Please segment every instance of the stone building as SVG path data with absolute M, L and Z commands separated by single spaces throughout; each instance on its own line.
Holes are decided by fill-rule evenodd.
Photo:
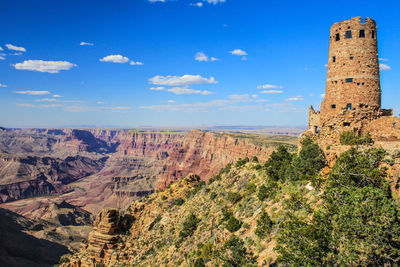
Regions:
M 321 105 L 321 111 L 315 111 L 311 106 L 309 112 L 309 128 L 304 135 L 312 136 L 324 143 L 337 143 L 340 135 L 344 131 L 353 131 L 359 135 L 369 133 L 376 140 L 400 140 L 400 119 L 393 116 L 393 109 L 381 109 L 381 95 L 377 41 L 377 31 L 376 22 L 369 18 L 363 19 L 359 17 L 354 18 L 333 24 L 330 31 L 329 56 L 325 96 Z

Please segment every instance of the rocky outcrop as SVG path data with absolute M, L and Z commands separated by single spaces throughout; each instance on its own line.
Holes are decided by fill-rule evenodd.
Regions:
M 86 157 L 78 156 L 71 156 L 61 159 L 46 157 L 31 156 L 25 157 L 11 156 L 7 154 L 0 154 L 0 203 L 38 196 L 64 193 L 72 190 L 67 185 L 72 182 L 97 172 L 103 168 L 106 158 L 95 160 Z

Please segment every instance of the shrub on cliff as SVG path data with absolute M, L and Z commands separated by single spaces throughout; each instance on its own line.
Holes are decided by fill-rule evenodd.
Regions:
M 260 216 L 257 220 L 257 227 L 255 233 L 258 237 L 262 238 L 266 237 L 266 235 L 270 233 L 271 229 L 272 229 L 273 223 L 269 216 L 268 216 L 267 212 L 263 211 Z
M 200 221 L 194 214 L 190 214 L 186 219 L 183 224 L 182 229 L 179 234 L 179 236 L 182 240 L 187 237 L 192 235 L 197 228 L 197 226 Z
M 242 222 L 234 217 L 232 214 L 228 219 L 225 226 L 227 230 L 231 232 L 232 233 L 237 231 L 241 228 Z
M 340 143 L 343 145 L 364 145 L 373 143 L 373 141 L 371 137 L 368 132 L 366 135 L 358 136 L 352 131 L 345 131 L 341 133 L 340 138 Z
M 239 158 L 240 159 L 236 162 L 235 166 L 237 167 L 240 167 L 244 165 L 250 161 L 248 157 L 243 158 L 245 159 L 241 159 Z
M 226 242 L 224 245 L 222 252 L 221 258 L 224 263 L 223 267 L 224 266 L 228 267 L 229 266 L 252 266 L 257 263 L 256 262 L 256 258 L 249 252 L 248 252 L 244 246 L 244 242 L 241 239 L 234 235 L 232 235 Z
M 314 211 L 308 210 L 304 213 L 300 213 L 293 210 L 288 212 L 280 227 L 276 238 L 277 242 L 276 250 L 279 254 L 278 263 L 283 265 L 294 266 L 390 266 L 397 265 L 400 259 L 400 229 L 399 210 L 389 191 L 385 181 L 386 171 L 379 166 L 386 152 L 380 149 L 373 149 L 362 151 L 351 149 L 341 155 L 330 172 L 324 193 L 321 199 L 321 205 Z
M 291 180 L 295 179 L 306 180 L 311 180 L 312 177 L 321 171 L 321 170 L 325 165 L 325 161 L 324 154 L 321 148 L 309 138 L 306 138 L 302 143 L 302 148 L 298 155 L 293 160 L 294 173 L 295 178 L 291 173 L 292 178 Z
M 286 171 L 290 166 L 292 160 L 292 156 L 288 151 L 286 147 L 282 145 L 278 147 L 277 151 L 272 152 L 271 156 L 265 164 L 264 166 L 268 175 L 270 179 L 275 180 L 273 181 L 284 180 L 285 178 L 285 173 Z

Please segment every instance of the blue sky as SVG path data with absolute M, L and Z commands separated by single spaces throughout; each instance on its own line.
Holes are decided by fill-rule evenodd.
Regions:
M 336 1 L 331 4 L 327 1 L 205 0 L 172 0 L 82 1 L 70 0 L 44 1 L 0 0 L 0 120 L 0 127 L 59 127 L 71 125 L 116 126 L 124 127 L 153 126 L 250 125 L 280 125 L 307 126 L 308 106 L 313 105 L 319 107 L 325 87 L 330 25 L 357 16 L 374 18 L 378 25 L 379 55 L 386 67 L 381 70 L 382 104 L 384 108 L 394 108 L 397 115 L 400 111 L 398 87 L 400 59 L 400 21 L 397 16 L 400 5 L 397 1 Z

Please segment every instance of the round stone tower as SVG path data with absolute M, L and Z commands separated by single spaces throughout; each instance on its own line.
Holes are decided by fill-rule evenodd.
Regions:
M 377 45 L 377 31 L 376 22 L 370 18 L 362 19 L 359 16 L 354 18 L 333 24 L 330 30 L 330 38 L 328 67 L 325 97 L 321 105 L 320 121 L 321 131 L 326 127 L 334 128 L 350 126 L 349 122 L 346 122 L 344 116 L 349 113 L 353 113 L 353 122 L 354 120 L 354 113 L 361 113 L 372 118 L 380 110 L 381 102 L 381 95 L 379 71 L 379 65 Z M 342 117 L 338 126 L 337 116 Z

